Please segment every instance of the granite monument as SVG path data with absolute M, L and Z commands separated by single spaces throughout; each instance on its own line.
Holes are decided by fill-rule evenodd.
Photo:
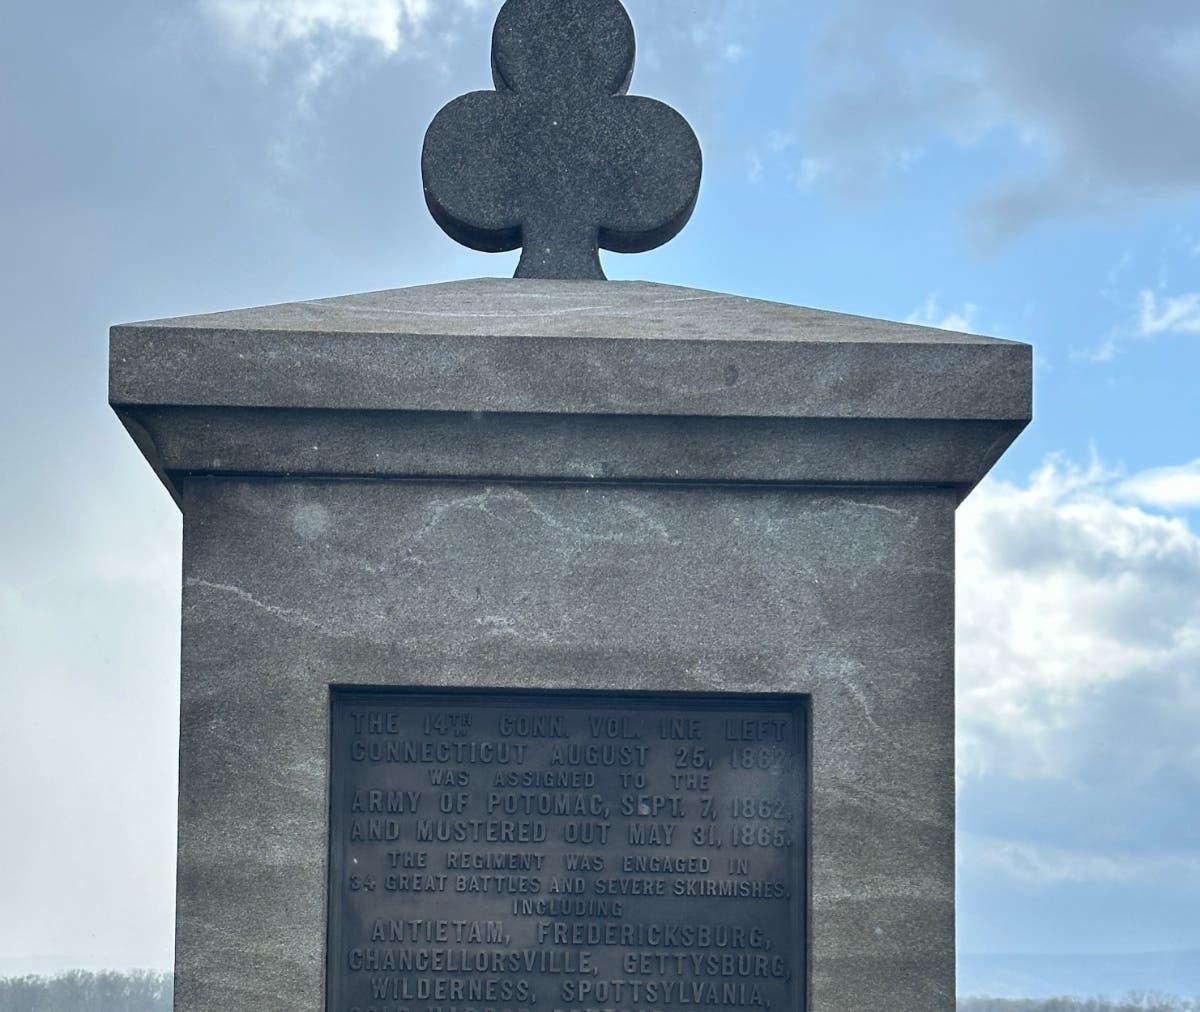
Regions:
M 678 113 L 627 94 L 633 33 L 617 0 L 507 0 L 497 20 L 493 58 L 497 90 L 454 100 L 431 125 L 422 160 L 428 204 L 453 237 L 481 249 L 524 248 L 517 278 L 476 280 L 113 327 L 109 400 L 184 513 L 176 1004 L 184 1012 L 581 1012 L 596 1009 L 949 1012 L 954 1008 L 954 509 L 1030 419 L 1030 348 L 1021 344 L 663 285 L 600 280 L 598 249 L 642 250 L 672 237 L 691 214 L 700 175 L 699 147 Z

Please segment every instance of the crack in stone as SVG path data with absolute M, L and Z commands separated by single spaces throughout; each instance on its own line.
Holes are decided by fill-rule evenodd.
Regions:
M 225 584 L 190 576 L 185 582 L 185 587 L 196 587 L 208 589 L 231 595 L 286 622 L 317 628 L 321 628 L 320 623 L 301 612 L 265 602 L 241 588 L 231 584 Z
M 440 310 L 420 310 L 404 308 L 385 310 L 388 315 L 444 319 L 535 319 L 559 317 L 576 313 L 599 313 L 610 312 L 617 318 L 626 318 L 643 315 L 656 310 L 662 310 L 681 303 L 719 301 L 728 297 L 719 295 L 698 295 L 658 300 L 645 306 L 625 307 L 609 303 L 592 305 L 573 304 L 563 308 L 517 312 L 486 312 L 472 313 L 454 309 Z M 364 316 L 378 314 L 380 310 L 374 307 L 365 307 L 358 309 L 352 306 L 347 306 L 354 314 Z M 537 296 L 545 299 L 554 296 Z
M 433 502 L 427 508 L 431 515 L 424 525 L 411 535 L 408 543 L 415 545 L 425 540 L 452 513 L 459 510 L 475 510 L 494 517 L 491 507 L 493 502 L 511 503 L 531 513 L 554 531 L 574 541 L 606 543 L 622 543 L 629 540 L 629 531 L 599 532 L 590 531 L 563 521 L 535 503 L 529 495 L 516 489 L 488 489 L 478 494 Z M 669 546 L 678 544 L 666 526 L 632 503 L 620 503 L 617 508 L 637 519 L 641 528 L 651 532 Z
M 907 515 L 905 511 L 877 503 L 872 503 L 846 499 L 843 502 L 850 506 L 866 509 L 881 511 L 898 516 L 904 517 Z
M 891 746 L 895 747 L 894 738 L 874 718 L 868 697 L 846 672 L 830 670 L 829 677 L 842 686 L 858 705 L 861 709 L 867 722 L 873 730 Z

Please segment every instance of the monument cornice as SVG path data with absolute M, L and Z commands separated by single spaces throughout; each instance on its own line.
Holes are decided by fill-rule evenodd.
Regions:
M 1030 419 L 1031 348 L 1020 343 L 645 282 L 609 282 L 479 279 L 118 326 L 111 330 L 110 400 L 170 488 L 173 473 L 285 474 L 336 477 L 491 477 L 506 479 L 695 481 L 946 485 L 967 493 Z

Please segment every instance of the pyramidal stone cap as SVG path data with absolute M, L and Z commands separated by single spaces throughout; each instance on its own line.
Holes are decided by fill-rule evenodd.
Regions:
M 1031 417 L 1031 347 L 1020 343 L 644 282 L 481 279 L 115 326 L 110 341 L 110 401 L 172 492 L 185 474 L 220 473 L 377 477 L 406 476 L 943 485 L 969 492 Z

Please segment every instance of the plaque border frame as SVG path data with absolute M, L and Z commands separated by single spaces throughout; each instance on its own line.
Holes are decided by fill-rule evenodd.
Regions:
M 811 693 L 783 692 L 741 692 L 572 689 L 443 686 L 426 684 L 399 684 L 377 685 L 331 681 L 327 686 L 327 718 L 326 883 L 323 967 L 325 1012 L 337 1012 L 332 993 L 336 976 L 333 965 L 334 907 L 334 881 L 339 879 L 340 865 L 335 861 L 333 838 L 333 810 L 343 766 L 333 760 L 334 716 L 336 703 L 358 697 L 376 698 L 385 696 L 457 699 L 501 699 L 515 697 L 530 702 L 538 700 L 575 703 L 582 700 L 617 701 L 652 709 L 654 703 L 663 701 L 761 704 L 773 701 L 790 706 L 800 738 L 796 752 L 804 763 L 798 782 L 802 802 L 796 807 L 802 821 L 793 850 L 792 874 L 800 879 L 799 902 L 794 905 L 791 922 L 797 937 L 792 953 L 798 961 L 789 984 L 796 988 L 796 1002 L 786 1012 L 809 1012 L 812 987 L 812 889 L 813 710 Z

